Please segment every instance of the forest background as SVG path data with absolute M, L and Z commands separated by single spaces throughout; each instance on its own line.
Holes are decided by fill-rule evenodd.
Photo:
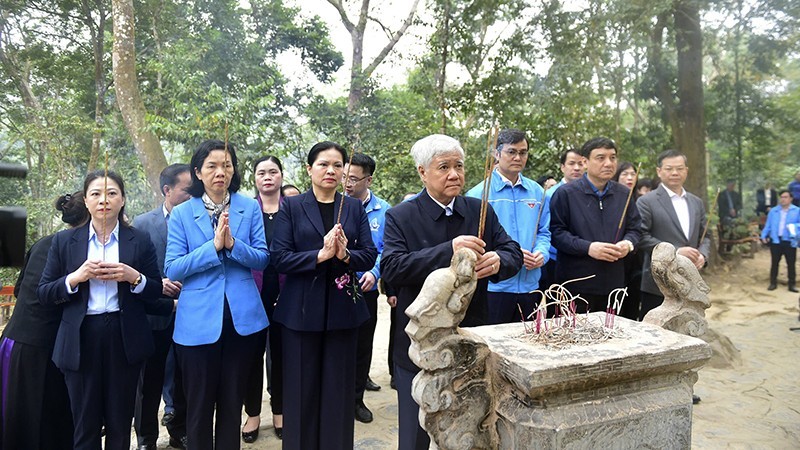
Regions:
M 285 182 L 308 187 L 304 156 L 315 141 L 333 140 L 373 156 L 379 164 L 372 189 L 391 203 L 422 187 L 408 152 L 415 140 L 432 133 L 444 133 L 459 139 L 467 152 L 467 188 L 477 184 L 483 175 L 487 131 L 494 122 L 526 131 L 531 152 L 525 174 L 533 179 L 548 173 L 560 178 L 558 154 L 600 134 L 618 142 L 621 160 L 642 163 L 642 177 L 655 177 L 655 156 L 666 148 L 678 148 L 689 156 L 690 175 L 686 188 L 711 200 L 726 179 L 736 179 L 748 214 L 755 208 L 754 191 L 769 181 L 783 188 L 800 167 L 800 2 L 789 0 L 608 0 L 604 1 L 446 0 L 0 0 L 0 162 L 25 164 L 30 171 L 24 180 L 0 179 L 0 205 L 28 208 L 28 243 L 62 228 L 52 204 L 57 196 L 81 189 L 86 172 L 106 166 L 120 173 L 126 182 L 127 212 L 131 218 L 159 204 L 158 173 L 168 163 L 187 162 L 197 143 L 212 137 L 237 143 L 244 191 L 253 192 L 251 161 L 269 153 L 283 160 Z M 14 283 L 15 270 L 2 270 L 0 283 Z

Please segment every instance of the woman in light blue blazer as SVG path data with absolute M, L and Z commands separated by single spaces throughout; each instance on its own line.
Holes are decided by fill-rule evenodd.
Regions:
M 189 191 L 193 198 L 173 209 L 168 222 L 168 239 L 165 261 L 165 273 L 170 279 L 182 282 L 183 286 L 179 297 L 173 338 L 176 344 L 176 354 L 184 376 L 183 381 L 187 404 L 187 428 L 188 446 L 194 450 L 239 448 L 239 428 L 241 424 L 241 410 L 250 359 L 257 343 L 257 333 L 267 327 L 268 321 L 250 269 L 263 270 L 269 259 L 260 209 L 255 200 L 237 193 L 241 183 L 234 144 L 215 140 L 207 140 L 200 144 L 191 159 L 192 186 Z

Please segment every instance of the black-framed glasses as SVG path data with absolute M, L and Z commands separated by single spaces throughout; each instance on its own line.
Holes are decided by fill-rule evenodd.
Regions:
M 358 183 L 369 177 L 369 175 L 359 178 L 358 178 L 354 176 L 346 177 L 343 174 L 343 180 L 347 182 L 347 183 L 354 184 Z

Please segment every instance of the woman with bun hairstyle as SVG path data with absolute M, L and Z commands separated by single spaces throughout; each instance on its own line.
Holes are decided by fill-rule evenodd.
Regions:
M 41 304 L 36 292 L 54 235 L 49 235 L 35 242 L 29 250 L 14 289 L 16 301 L 13 313 L 0 338 L 0 377 L 3 381 L 0 396 L 2 423 L 2 438 L 0 449 L 71 449 L 73 441 L 73 424 L 68 395 L 63 375 L 52 361 L 53 348 L 62 312 L 61 306 Z M 89 218 L 81 190 L 74 193 L 60 196 L 55 203 L 55 208 L 60 211 L 62 221 L 73 228 L 85 224 Z
M 101 429 L 105 427 L 105 449 L 126 449 L 130 447 L 131 428 L 138 380 L 144 361 L 154 350 L 152 334 L 146 314 L 167 315 L 175 309 L 173 300 L 159 298 L 162 292 L 162 281 L 154 246 L 147 234 L 130 226 L 124 219 L 126 198 L 123 180 L 117 173 L 100 170 L 89 173 L 84 180 L 84 197 L 91 219 L 86 225 L 57 233 L 53 239 L 45 268 L 37 290 L 39 300 L 45 305 L 60 305 L 63 310 L 54 345 L 53 362 L 63 373 L 69 394 L 74 425 L 73 444 L 75 449 L 101 449 Z

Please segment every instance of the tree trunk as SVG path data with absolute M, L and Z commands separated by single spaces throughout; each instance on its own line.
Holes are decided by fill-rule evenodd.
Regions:
M 143 165 L 144 171 L 154 194 L 154 200 L 160 198 L 159 173 L 166 167 L 167 163 L 163 150 L 156 135 L 145 129 L 145 122 L 146 110 L 140 94 L 136 75 L 135 58 L 135 40 L 133 0 L 112 0 L 112 14 L 114 35 L 112 65 L 114 84 L 116 91 L 116 100 L 123 118 L 125 126 L 132 139 L 136 153 Z
M 96 10 L 99 21 L 95 24 L 90 10 L 87 3 L 83 2 L 83 6 L 84 20 L 90 32 L 94 61 L 94 78 L 96 91 L 95 108 L 95 127 L 93 131 L 91 151 L 87 170 L 92 171 L 96 169 L 100 153 L 100 148 L 104 123 L 104 117 L 106 108 L 105 101 L 105 97 L 107 90 L 106 75 L 104 65 L 105 45 L 105 27 L 107 18 L 106 11 L 103 6 L 103 2 L 96 2 Z
M 685 0 L 674 3 L 674 15 L 678 70 L 677 78 L 678 108 L 678 128 L 673 128 L 676 144 L 680 143 L 679 150 L 686 154 L 690 169 L 685 188 L 689 191 L 695 193 L 707 202 L 707 193 L 704 106 L 702 75 L 703 45 L 699 6 L 697 0 Z

